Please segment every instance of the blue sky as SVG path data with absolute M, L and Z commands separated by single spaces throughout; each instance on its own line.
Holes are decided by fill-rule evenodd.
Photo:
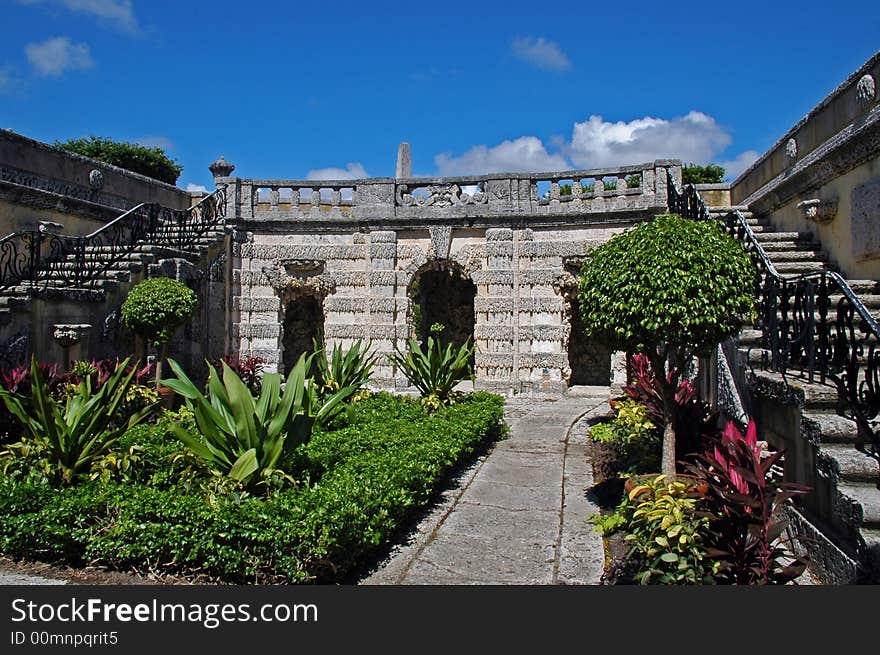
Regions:
M 735 175 L 880 48 L 880 2 L 861 2 L 834 9 L 827 2 L 651 3 L 419 2 L 264 2 L 132 0 L 0 0 L 0 126 L 46 142 L 92 134 L 162 146 L 185 167 L 178 185 L 212 185 L 207 165 L 221 154 L 236 165 L 236 176 L 281 178 L 393 176 L 398 142 L 411 143 L 414 175 L 591 167 L 642 162 L 663 156 L 723 164 Z

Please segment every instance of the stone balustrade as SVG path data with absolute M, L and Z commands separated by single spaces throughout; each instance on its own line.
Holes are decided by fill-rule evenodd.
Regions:
M 472 176 L 429 178 L 374 178 L 354 180 L 277 180 L 229 177 L 217 179 L 218 184 L 226 184 L 230 188 L 227 215 L 247 223 L 274 222 L 392 220 L 396 219 L 414 223 L 452 217 L 470 218 L 515 216 L 530 217 L 625 213 L 630 214 L 666 208 L 666 169 L 680 180 L 680 162 L 676 160 L 658 160 L 643 164 L 609 168 L 539 173 L 512 173 Z

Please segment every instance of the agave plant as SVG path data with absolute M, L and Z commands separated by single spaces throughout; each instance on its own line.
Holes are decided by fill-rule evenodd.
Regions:
M 314 340 L 315 354 L 314 363 L 315 379 L 319 392 L 322 396 L 335 393 L 344 388 L 349 387 L 356 391 L 365 386 L 369 381 L 373 367 L 377 359 L 377 353 L 369 354 L 370 343 L 365 344 L 359 339 L 345 352 L 339 344 L 335 344 L 331 352 L 330 361 L 327 361 L 326 350 Z
M 31 385 L 27 398 L 0 388 L 0 395 L 10 413 L 22 423 L 28 438 L 40 444 L 49 464 L 63 484 L 72 484 L 80 474 L 89 470 L 94 462 L 107 454 L 125 431 L 144 420 L 153 411 L 151 406 L 144 407 L 128 417 L 127 421 L 119 422 L 117 412 L 126 403 L 126 396 L 136 374 L 135 367 L 127 371 L 128 359 L 119 364 L 97 391 L 93 393 L 91 377 L 87 376 L 71 389 L 63 401 L 53 399 L 50 389 L 36 360 L 32 358 L 30 371 Z
M 317 398 L 312 380 L 306 377 L 312 358 L 302 355 L 290 372 L 282 390 L 281 377 L 278 373 L 265 373 L 260 393 L 256 399 L 242 380 L 226 363 L 222 362 L 222 380 L 214 367 L 209 367 L 207 398 L 189 378 L 177 362 L 167 360 L 177 379 L 165 379 L 160 382 L 182 396 L 194 414 L 202 438 L 197 438 L 175 423 L 171 427 L 177 437 L 212 468 L 244 486 L 264 483 L 277 472 L 282 455 L 309 440 L 314 423 L 325 421 L 352 390 L 346 387 L 322 402 Z
M 392 363 L 401 369 L 407 378 L 420 392 L 429 405 L 447 405 L 453 401 L 452 391 L 456 384 L 472 376 L 471 360 L 475 349 L 469 339 L 458 348 L 452 343 L 447 344 L 445 348 L 440 344 L 439 333 L 444 327 L 436 324 L 430 328 L 433 336 L 429 336 L 425 351 L 413 337 L 407 341 L 407 352 L 402 352 L 395 344 L 395 353 L 389 356 Z

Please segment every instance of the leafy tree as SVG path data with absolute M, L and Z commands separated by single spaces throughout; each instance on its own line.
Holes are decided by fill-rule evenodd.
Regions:
M 157 347 L 159 353 L 156 369 L 156 382 L 161 378 L 161 365 L 166 353 L 167 346 L 179 326 L 190 320 L 196 308 L 198 300 L 196 294 L 183 283 L 166 277 L 155 277 L 144 280 L 136 285 L 129 293 L 122 307 L 122 319 L 126 327 Z
M 184 167 L 168 157 L 160 147 L 152 147 L 93 136 L 87 138 L 69 140 L 65 142 L 56 141 L 55 146 L 73 153 L 93 158 L 106 163 L 174 185 Z
M 662 472 L 671 477 L 675 472 L 675 395 L 688 364 L 694 355 L 708 355 L 716 345 L 738 332 L 742 325 L 753 317 L 756 273 L 750 258 L 740 245 L 715 223 L 690 220 L 676 215 L 664 215 L 617 235 L 591 253 L 583 267 L 580 279 L 580 306 L 586 333 L 616 350 L 646 353 L 662 390 L 665 425 L 663 443 Z
M 682 167 L 682 183 L 686 185 L 689 184 L 706 184 L 719 183 L 723 182 L 726 171 L 723 167 L 711 163 L 704 166 L 690 163 Z

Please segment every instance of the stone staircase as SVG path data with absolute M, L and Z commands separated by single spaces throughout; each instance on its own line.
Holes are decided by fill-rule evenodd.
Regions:
M 815 462 L 815 471 L 799 472 L 798 478 L 810 477 L 818 497 L 812 501 L 811 519 L 825 523 L 819 528 L 836 536 L 835 543 L 862 569 L 857 573 L 837 576 L 845 578 L 857 575 L 859 580 L 880 580 L 880 472 L 876 461 L 856 449 L 857 428 L 855 422 L 837 414 L 839 407 L 837 389 L 831 385 L 811 384 L 797 378 L 794 370 L 783 379 L 781 375 L 754 370 L 765 386 L 776 386 L 790 398 L 793 391 L 800 406 L 800 433 L 813 449 L 806 458 Z M 783 276 L 792 277 L 823 270 L 836 270 L 810 233 L 777 231 L 770 223 L 754 217 L 746 206 L 732 207 L 709 207 L 710 213 L 717 218 L 736 208 L 744 216 L 776 269 Z M 880 284 L 873 280 L 846 280 L 875 318 L 880 319 Z M 747 328 L 740 333 L 739 346 L 742 359 L 754 364 L 761 360 L 761 331 Z
M 182 259 L 194 264 L 221 245 L 226 233 L 225 228 L 221 225 L 209 229 L 193 241 L 190 247 L 182 249 L 152 244 L 149 236 L 141 240 L 131 252 L 117 257 L 86 284 L 78 287 L 70 281 L 70 274 L 75 266 L 73 255 L 55 265 L 51 271 L 36 283 L 26 282 L 0 290 L 0 327 L 12 323 L 14 311 L 25 308 L 33 297 L 63 298 L 86 302 L 103 302 L 109 293 L 124 291 L 127 287 L 152 273 L 159 274 L 157 268 L 162 260 Z M 86 260 L 99 263 L 110 257 L 111 248 L 107 246 L 86 247 Z M 178 235 L 175 230 L 163 231 L 163 238 L 172 242 Z

